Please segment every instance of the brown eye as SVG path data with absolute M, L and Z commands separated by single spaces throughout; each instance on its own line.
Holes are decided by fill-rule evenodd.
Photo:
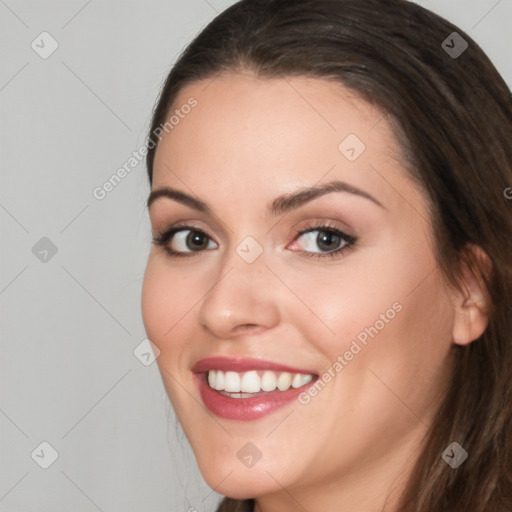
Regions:
M 186 247 L 192 250 L 202 250 L 207 248 L 208 244 L 207 237 L 204 233 L 196 231 L 191 231 L 185 238 L 184 242 Z
M 355 244 L 356 240 L 354 237 L 348 235 L 336 228 L 325 226 L 317 226 L 307 230 L 301 231 L 296 238 L 294 244 L 299 241 L 303 240 L 300 252 L 309 257 L 318 257 L 318 258 L 338 255 L 342 252 Z
M 178 256 L 201 252 L 208 249 L 215 248 L 215 244 L 207 234 L 195 228 L 187 227 L 175 227 L 163 234 L 154 237 L 153 242 L 159 246 L 163 246 L 170 256 Z

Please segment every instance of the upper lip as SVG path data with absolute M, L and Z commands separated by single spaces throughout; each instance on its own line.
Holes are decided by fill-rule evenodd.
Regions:
M 210 370 L 215 370 L 241 372 L 253 370 L 268 370 L 295 373 L 299 373 L 316 375 L 316 372 L 306 369 L 297 368 L 282 364 L 262 359 L 254 358 L 238 358 L 220 357 L 218 356 L 205 358 L 198 361 L 193 365 L 192 370 L 195 373 L 199 373 L 206 372 Z

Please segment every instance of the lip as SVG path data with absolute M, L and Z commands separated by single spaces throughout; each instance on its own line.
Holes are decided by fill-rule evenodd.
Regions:
M 301 369 L 261 359 L 253 358 L 239 358 L 217 357 L 211 357 L 202 359 L 195 363 L 191 370 L 195 373 L 199 373 L 206 372 L 212 369 L 226 371 L 230 371 L 241 372 L 253 370 L 266 370 L 317 375 L 317 372 L 309 369 Z
M 295 368 L 285 365 L 259 359 L 214 357 L 199 360 L 192 368 L 202 401 L 209 411 L 221 418 L 242 421 L 253 421 L 270 414 L 296 400 L 301 393 L 315 382 L 317 375 L 315 371 Z M 247 398 L 232 398 L 223 395 L 209 386 L 206 379 L 206 374 L 210 369 L 241 372 L 252 370 L 261 370 L 284 371 L 292 373 L 298 373 L 311 374 L 315 376 L 314 380 L 303 386 L 283 391 L 278 390 Z

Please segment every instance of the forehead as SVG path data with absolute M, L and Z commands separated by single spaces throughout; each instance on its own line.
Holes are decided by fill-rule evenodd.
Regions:
M 180 178 L 195 183 L 196 192 L 211 196 L 216 187 L 229 186 L 267 197 L 277 188 L 283 193 L 327 179 L 343 179 L 356 186 L 365 187 L 370 193 L 390 196 L 390 201 L 394 199 L 390 190 L 384 190 L 382 173 L 398 187 L 410 187 L 404 168 L 401 151 L 385 114 L 350 90 L 332 81 L 303 77 L 261 79 L 249 73 L 230 73 L 196 82 L 182 89 L 176 99 L 167 119 L 174 115 L 172 128 L 164 135 L 157 148 L 154 164 L 154 188 L 164 185 L 180 185 Z M 183 106 L 195 104 L 193 108 Z

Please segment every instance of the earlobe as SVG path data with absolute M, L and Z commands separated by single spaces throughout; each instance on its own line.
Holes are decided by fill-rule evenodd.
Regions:
M 488 325 L 489 317 L 490 298 L 483 279 L 480 274 L 475 275 L 471 270 L 468 264 L 465 261 L 461 263 L 463 280 L 461 290 L 456 292 L 453 298 L 454 302 L 454 322 L 452 334 L 453 343 L 460 345 L 467 345 L 481 336 L 485 331 Z M 466 249 L 473 252 L 473 256 L 478 262 L 478 268 L 482 271 L 489 275 L 491 268 L 490 260 L 485 252 L 478 246 L 471 245 Z

